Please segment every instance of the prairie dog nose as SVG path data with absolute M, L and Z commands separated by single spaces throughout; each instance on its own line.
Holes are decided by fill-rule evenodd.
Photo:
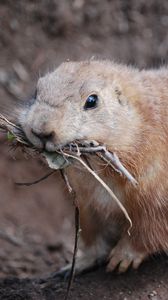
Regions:
M 43 132 L 33 129 L 31 130 L 34 136 L 35 135 L 38 139 L 39 137 L 40 141 L 43 143 L 44 147 L 45 145 L 48 141 L 52 141 L 55 134 L 54 131 L 48 132 Z

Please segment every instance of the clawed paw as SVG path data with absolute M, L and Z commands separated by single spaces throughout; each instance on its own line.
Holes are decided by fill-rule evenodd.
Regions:
M 132 247 L 129 243 L 124 240 L 118 243 L 116 247 L 111 250 L 109 257 L 109 261 L 106 270 L 108 271 L 106 272 L 111 272 L 115 270 L 116 268 L 118 271 L 118 273 L 123 273 L 128 270 L 129 267 L 131 267 L 136 270 L 147 256 L 147 253 L 143 252 L 138 252 L 134 249 Z

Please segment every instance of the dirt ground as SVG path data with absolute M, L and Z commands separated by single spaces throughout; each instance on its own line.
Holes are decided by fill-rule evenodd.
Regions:
M 133 0 L 129 1 L 107 0 L 102 1 L 94 0 L 40 0 L 24 0 L 20 1 L 0 0 L 0 111 L 12 114 L 19 98 L 24 100 L 32 95 L 39 75 L 43 74 L 55 68 L 58 64 L 67 59 L 80 60 L 94 56 L 98 58 L 109 58 L 120 62 L 133 64 L 141 68 L 148 67 L 156 67 L 168 61 L 168 2 L 163 0 Z M 24 153 L 11 151 L 2 133 L 0 139 L 0 280 L 0 300 L 6 299 L 17 300 L 23 299 L 40 300 L 64 299 L 67 282 L 50 281 L 47 285 L 37 283 L 37 278 L 48 274 L 58 269 L 71 259 L 73 240 L 73 207 L 66 191 L 65 187 L 59 174 L 53 175 L 45 181 L 31 187 L 17 187 L 15 181 L 32 181 L 46 174 L 49 170 L 43 163 L 34 158 L 28 159 Z M 160 256 L 151 259 L 143 264 L 137 272 L 130 271 L 125 275 L 107 274 L 103 268 L 75 279 L 69 299 L 98 299 L 130 300 L 143 299 L 164 300 L 168 299 L 168 257 Z

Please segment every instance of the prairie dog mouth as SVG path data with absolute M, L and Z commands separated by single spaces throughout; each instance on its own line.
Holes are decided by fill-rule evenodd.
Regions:
M 45 146 L 44 149 L 48 152 L 54 152 L 60 150 L 64 147 L 70 143 L 63 143 L 55 144 L 49 141 L 48 141 Z
M 77 140 L 75 141 L 71 141 L 64 143 L 60 143 L 55 145 L 54 143 L 48 141 L 45 146 L 45 150 L 48 152 L 53 152 L 65 149 L 66 150 L 70 149 L 68 150 L 72 151 L 80 147 L 96 147 L 101 145 L 96 141 L 92 140 L 91 141 L 87 140 Z

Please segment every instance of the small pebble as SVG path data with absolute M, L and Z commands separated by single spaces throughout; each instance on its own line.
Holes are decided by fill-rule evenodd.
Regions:
M 150 293 L 149 293 L 148 297 L 151 298 L 156 296 L 157 294 L 157 292 L 155 290 L 153 291 Z

